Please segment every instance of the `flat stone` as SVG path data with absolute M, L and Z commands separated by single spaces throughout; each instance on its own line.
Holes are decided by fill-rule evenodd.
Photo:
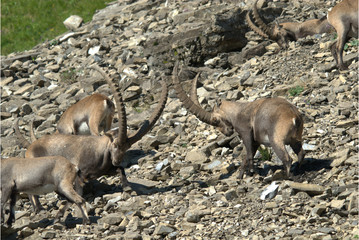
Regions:
M 156 227 L 154 231 L 154 235 L 167 235 L 175 231 L 175 228 L 172 226 L 168 224 L 161 223 L 157 226 Z
M 100 224 L 104 224 L 105 223 L 111 225 L 116 225 L 120 224 L 123 220 L 123 216 L 121 214 L 117 213 L 111 213 L 101 218 L 97 221 L 99 225 Z
M 325 190 L 325 188 L 319 185 L 313 184 L 301 183 L 289 181 L 285 181 L 286 184 L 290 187 L 296 190 L 308 192 L 310 194 L 318 195 L 323 193 Z
M 30 84 L 27 84 L 21 87 L 13 93 L 15 94 L 13 95 L 22 95 L 27 92 L 32 92 L 34 90 L 34 86 Z
M 345 203 L 345 199 L 341 200 L 333 200 L 330 202 L 330 206 L 333 208 L 340 209 L 342 209 Z
M 195 163 L 202 164 L 208 161 L 208 159 L 206 155 L 203 151 L 199 150 L 193 150 L 189 152 L 186 155 L 185 161 L 187 162 L 191 162 Z

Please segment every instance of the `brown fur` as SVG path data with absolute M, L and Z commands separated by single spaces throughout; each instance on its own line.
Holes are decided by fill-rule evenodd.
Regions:
M 256 26 L 252 21 L 249 15 L 250 12 L 247 13 L 247 22 L 251 29 L 263 37 L 268 38 L 278 43 L 281 48 L 288 48 L 288 43 L 290 40 L 295 41 L 301 38 L 311 35 L 317 34 L 328 33 L 332 31 L 333 29 L 325 17 L 318 19 L 314 19 L 308 20 L 304 22 L 299 23 L 295 22 L 286 22 L 278 24 L 276 23 L 273 27 L 269 27 L 264 23 L 259 14 L 257 8 L 257 1 L 254 2 L 253 9 L 253 13 L 255 20 L 259 27 Z
M 28 143 L 28 148 L 25 154 L 26 157 L 35 157 L 59 155 L 68 159 L 79 168 L 86 179 L 92 179 L 97 178 L 105 174 L 113 174 L 120 173 L 123 186 L 128 186 L 128 182 L 125 173 L 124 168 L 120 165 L 126 152 L 133 144 L 141 139 L 154 125 L 160 116 L 166 104 L 168 91 L 166 83 L 162 81 L 162 91 L 161 98 L 157 107 L 150 116 L 149 120 L 145 120 L 143 124 L 136 133 L 130 136 L 127 135 L 127 128 L 126 113 L 120 92 L 113 82 L 109 78 L 99 67 L 95 66 L 94 69 L 98 71 L 103 75 L 110 86 L 114 96 L 118 110 L 119 125 L 118 129 L 107 131 L 103 136 L 85 135 L 74 135 L 58 134 L 46 135 L 32 143 Z M 21 143 L 28 141 L 22 135 L 18 129 L 14 130 Z M 36 209 L 40 209 L 38 201 L 34 200 Z
M 45 194 L 54 191 L 79 207 L 83 216 L 83 223 L 85 224 L 90 222 L 87 213 L 84 199 L 74 190 L 74 185 L 76 181 L 78 184 L 82 183 L 77 169 L 75 165 L 69 162 L 66 158 L 59 156 L 47 156 L 49 157 L 33 158 L 15 158 L 1 159 L 1 206 L 3 211 L 6 202 L 10 199 L 10 213 L 7 223 L 10 227 L 15 219 L 14 210 L 16 199 L 16 194 L 22 192 L 29 194 Z M 56 216 L 56 219 L 63 215 L 65 209 Z
M 70 107 L 64 112 L 59 121 L 57 125 L 58 132 L 64 134 L 77 134 L 81 133 L 80 128 L 81 124 L 86 123 L 89 128 L 90 134 L 99 136 L 100 132 L 100 128 L 103 127 L 104 132 L 110 130 L 115 109 L 113 102 L 109 98 L 104 95 L 97 93 L 91 95 L 84 98 L 75 104 Z
M 338 40 L 333 43 L 330 48 L 337 65 L 341 70 L 347 69 L 347 66 L 344 65 L 343 58 L 343 54 L 344 46 L 349 37 L 353 37 L 358 38 L 358 0 L 343 0 L 334 6 L 332 10 L 328 12 L 328 22 L 334 27 L 336 31 L 338 36 Z
M 292 161 L 284 145 L 290 145 L 294 151 L 298 156 L 299 163 L 304 159 L 304 153 L 302 146 L 303 119 L 296 107 L 284 99 L 280 98 L 265 98 L 256 100 L 252 102 L 244 102 L 246 101 L 236 102 L 224 101 L 211 112 L 207 112 L 188 97 L 182 88 L 177 75 L 178 64 L 176 64 L 173 74 L 173 81 L 177 94 L 184 106 L 201 120 L 214 126 L 224 134 L 228 136 L 232 135 L 235 130 L 242 139 L 247 152 L 247 158 L 243 161 L 239 175 L 239 178 L 243 178 L 244 170 L 248 168 L 248 164 L 253 170 L 253 158 L 258 147 L 262 144 L 271 146 L 283 163 L 288 177 L 290 174 L 290 169 Z
M 279 25 L 284 29 L 292 36 L 293 40 L 298 40 L 298 39 L 317 34 L 328 33 L 334 30 L 328 22 L 326 18 L 322 18 L 320 19 L 313 19 L 305 21 L 300 23 L 294 22 L 288 22 L 280 23 Z

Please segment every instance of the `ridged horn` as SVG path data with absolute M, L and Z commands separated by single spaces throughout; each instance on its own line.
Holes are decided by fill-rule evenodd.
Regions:
M 250 11 L 248 11 L 246 15 L 246 20 L 250 28 L 255 32 L 261 36 L 266 38 L 270 38 L 269 37 L 265 32 L 264 34 L 263 30 L 256 26 L 252 21 L 250 17 Z
M 161 97 L 160 99 L 157 107 L 150 117 L 149 120 L 147 120 L 143 123 L 141 127 L 134 135 L 130 136 L 128 140 L 130 144 L 131 145 L 138 141 L 149 131 L 150 131 L 157 121 L 162 113 L 165 107 L 167 101 L 168 93 L 168 89 L 167 85 L 165 81 L 161 81 L 162 88 Z
M 258 0 L 256 0 L 254 4 L 253 5 L 253 15 L 256 23 L 258 24 L 260 29 L 262 29 L 265 34 L 270 38 L 274 37 L 273 36 L 273 30 L 264 23 L 258 12 L 257 5 Z
M 215 122 L 212 119 L 212 113 L 208 112 L 205 110 L 200 106 L 195 104 L 187 95 L 184 91 L 180 84 L 178 76 L 178 62 L 176 62 L 172 75 L 174 86 L 177 96 L 185 107 L 188 110 L 193 114 L 200 120 L 206 123 L 211 125 L 216 126 Z M 196 103 L 199 100 L 195 100 Z
M 108 84 L 109 85 L 114 97 L 116 103 L 118 116 L 119 132 L 118 138 L 115 141 L 116 144 L 121 145 L 127 141 L 128 140 L 127 133 L 127 123 L 125 106 L 124 105 L 118 84 L 117 84 L 111 80 L 107 74 L 100 68 L 96 65 L 93 65 L 89 67 L 97 71 L 104 77 Z
M 191 94 L 190 93 L 190 98 L 196 105 L 200 106 L 200 104 L 198 100 L 197 93 L 197 85 L 198 79 L 200 75 L 200 73 L 198 73 L 194 79 L 192 83 Z
M 26 148 L 31 144 L 21 133 L 19 128 L 18 121 L 19 121 L 18 118 L 15 122 L 14 127 L 15 133 L 18 139 L 18 140 L 23 147 Z

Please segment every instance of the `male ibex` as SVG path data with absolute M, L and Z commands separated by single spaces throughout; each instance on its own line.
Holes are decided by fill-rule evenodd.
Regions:
M 290 145 L 294 151 L 298 156 L 299 163 L 304 159 L 304 153 L 302 146 L 303 119 L 297 108 L 282 98 L 269 98 L 259 99 L 252 102 L 246 102 L 242 101 L 238 102 L 222 101 L 220 107 L 216 107 L 212 112 L 208 112 L 199 105 L 195 88 L 197 83 L 198 75 L 194 80 L 191 93 L 191 100 L 187 95 L 182 88 L 178 78 L 178 64 L 176 64 L 173 73 L 173 79 L 174 87 L 178 97 L 185 107 L 200 120 L 214 126 L 224 134 L 228 136 L 232 135 L 235 130 L 242 139 L 248 155 L 241 165 L 241 169 L 239 174 L 239 178 L 243 177 L 244 171 L 248 166 L 253 169 L 253 158 L 258 147 L 262 144 L 272 147 L 274 151 L 283 163 L 287 176 L 290 176 L 290 170 L 292 161 L 284 145 Z
M 327 18 L 330 24 L 334 27 L 336 31 L 338 36 L 338 40 L 333 43 L 330 48 L 333 56 L 339 69 L 343 70 L 347 68 L 343 62 L 343 54 L 344 46 L 349 37 L 353 37 L 358 38 L 358 0 L 343 0 L 334 6 L 332 10 L 328 12 Z
M 87 124 L 89 130 L 91 134 L 99 136 L 100 132 L 102 126 L 105 133 L 110 130 L 115 109 L 113 102 L 106 96 L 98 93 L 95 93 L 91 95 L 84 98 L 75 104 L 70 107 L 64 112 L 59 121 L 57 125 L 57 129 L 59 133 L 64 134 L 73 134 L 86 133 L 86 131 L 82 131 L 82 124 Z
M 83 135 L 69 135 L 59 134 L 45 135 L 34 142 L 30 144 L 22 135 L 17 126 L 15 131 L 17 136 L 22 143 L 27 142 L 27 149 L 25 156 L 30 158 L 53 155 L 61 155 L 68 159 L 80 169 L 83 176 L 87 179 L 94 179 L 106 174 L 110 175 L 115 173 L 119 170 L 123 187 L 128 186 L 128 182 L 124 172 L 124 168 L 120 165 L 123 159 L 125 153 L 133 144 L 141 139 L 154 125 L 160 116 L 166 104 L 168 91 L 166 83 L 162 81 L 162 93 L 158 106 L 154 111 L 149 120 L 146 120 L 139 130 L 128 138 L 127 131 L 126 112 L 122 97 L 118 89 L 105 73 L 97 66 L 91 67 L 100 72 L 108 83 L 113 93 L 118 111 L 119 127 L 120 128 L 108 131 L 103 136 Z M 34 207 L 38 210 L 38 206 Z
M 5 203 L 10 199 L 10 214 L 6 223 L 10 227 L 15 219 L 14 207 L 16 202 L 16 195 L 21 192 L 29 194 L 46 194 L 54 191 L 61 196 L 68 200 L 69 202 L 74 203 L 80 208 L 83 216 L 83 223 L 85 224 L 90 222 L 87 212 L 85 201 L 74 189 L 75 180 L 81 184 L 83 180 L 80 172 L 75 165 L 69 162 L 66 158 L 59 156 L 46 156 L 48 157 L 32 158 L 13 158 L 1 159 L 1 195 L 2 221 L 3 219 L 3 212 Z M 56 219 L 57 219 L 61 216 L 66 208 L 64 208 L 57 214 Z
M 267 26 L 261 18 L 258 12 L 257 5 L 257 1 L 254 2 L 253 9 L 253 14 L 255 21 L 259 27 L 256 26 L 252 21 L 250 17 L 250 11 L 247 12 L 246 19 L 249 26 L 255 32 L 263 37 L 268 38 L 278 43 L 281 48 L 288 48 L 288 41 L 295 41 L 301 38 L 311 35 L 324 33 L 332 31 L 333 29 L 326 18 L 326 17 L 319 19 L 312 19 L 301 23 L 293 22 L 275 23 L 275 26 L 271 27 Z

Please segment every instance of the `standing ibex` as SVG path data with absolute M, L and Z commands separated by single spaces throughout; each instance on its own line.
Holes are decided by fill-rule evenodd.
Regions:
M 319 19 L 312 19 L 301 23 L 293 22 L 286 22 L 278 24 L 276 20 L 274 27 L 268 27 L 261 18 L 258 12 L 257 5 L 257 0 L 253 6 L 253 14 L 255 21 L 259 27 L 256 26 L 252 21 L 250 17 L 250 11 L 247 12 L 246 19 L 249 26 L 255 32 L 263 37 L 268 38 L 278 43 L 281 48 L 288 48 L 288 41 L 295 41 L 301 38 L 311 35 L 324 33 L 332 31 L 333 29 L 326 18 L 326 17 Z
M 343 54 L 344 46 L 349 37 L 353 37 L 358 38 L 358 0 L 343 0 L 334 6 L 332 10 L 328 12 L 328 16 L 327 17 L 330 24 L 334 27 L 336 31 L 338 36 L 338 40 L 333 43 L 330 48 L 333 56 L 339 69 L 343 70 L 347 68 L 343 62 Z
M 86 208 L 85 201 L 74 189 L 75 180 L 82 185 L 83 180 L 80 172 L 75 165 L 69 162 L 66 158 L 59 156 L 46 156 L 48 157 L 30 158 L 13 158 L 1 159 L 1 195 L 2 221 L 5 202 L 6 203 L 10 197 L 10 214 L 6 224 L 10 227 L 15 219 L 14 207 L 16 202 L 16 195 L 21 192 L 29 194 L 46 194 L 54 191 L 58 194 L 66 199 L 70 202 L 75 203 L 81 210 L 83 217 L 83 224 L 90 223 Z M 58 219 L 66 209 L 64 207 L 55 218 Z
M 292 160 L 284 146 L 289 144 L 298 156 L 299 163 L 304 159 L 304 153 L 302 146 L 303 119 L 297 108 L 282 98 L 269 98 L 259 99 L 252 102 L 238 102 L 222 101 L 220 107 L 216 107 L 212 112 L 208 112 L 199 105 L 195 88 L 197 83 L 198 75 L 194 80 L 191 93 L 191 100 L 187 95 L 182 88 L 178 78 L 178 64 L 176 63 L 173 73 L 173 79 L 174 87 L 178 97 L 185 107 L 200 120 L 215 127 L 227 136 L 231 136 L 235 130 L 242 139 L 248 155 L 241 165 L 241 169 L 239 174 L 239 178 L 243 177 L 244 171 L 248 166 L 253 169 L 253 158 L 258 147 L 262 144 L 272 147 L 274 151 L 283 163 L 287 175 L 289 177 Z
M 110 130 L 115 109 L 113 102 L 106 96 L 98 93 L 95 93 L 91 95 L 86 97 L 70 107 L 64 112 L 59 121 L 57 125 L 57 129 L 59 133 L 64 134 L 75 134 L 75 135 L 86 132 L 82 130 L 82 124 L 87 124 L 89 130 L 91 134 L 99 136 L 100 128 L 103 127 L 104 132 Z
M 106 174 L 114 174 L 119 170 L 123 186 L 128 186 L 128 182 L 124 172 L 124 168 L 120 165 L 123 159 L 125 153 L 133 144 L 141 139 L 154 125 L 160 116 L 166 104 L 168 91 L 166 83 L 162 81 L 162 94 L 157 107 L 151 115 L 149 120 L 144 121 L 144 123 L 136 133 L 129 137 L 127 134 L 127 124 L 125 107 L 119 90 L 102 69 L 97 66 L 91 67 L 101 73 L 108 83 L 113 93 L 118 112 L 119 128 L 114 130 L 107 131 L 103 136 L 83 135 L 73 135 L 55 134 L 43 136 L 31 144 L 28 141 L 28 147 L 25 156 L 30 158 L 53 155 L 61 155 L 68 159 L 80 169 L 83 176 L 87 179 L 94 179 Z M 22 143 L 27 142 L 16 127 L 16 134 Z

